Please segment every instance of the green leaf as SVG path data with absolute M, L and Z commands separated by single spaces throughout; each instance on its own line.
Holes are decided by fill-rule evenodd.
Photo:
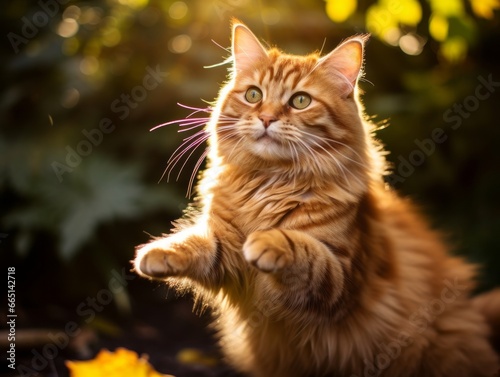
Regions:
M 138 215 L 141 209 L 141 198 L 145 193 L 145 187 L 139 183 L 139 176 L 137 167 L 123 167 L 109 161 L 98 159 L 92 159 L 83 163 L 68 179 L 69 185 L 66 189 L 74 190 L 75 198 L 68 204 L 67 213 L 60 223 L 61 249 L 63 257 L 69 258 L 90 238 L 99 224 L 117 218 L 128 218 Z

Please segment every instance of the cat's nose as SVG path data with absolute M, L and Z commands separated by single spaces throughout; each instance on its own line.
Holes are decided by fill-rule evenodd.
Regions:
M 259 114 L 259 119 L 262 121 L 263 125 L 266 129 L 272 124 L 270 123 L 277 121 L 276 117 L 275 117 L 272 115 L 265 114 L 261 114 L 260 116 Z

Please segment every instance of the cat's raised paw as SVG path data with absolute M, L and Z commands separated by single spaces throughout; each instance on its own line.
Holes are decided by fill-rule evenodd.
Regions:
M 261 271 L 266 272 L 277 272 L 290 265 L 293 261 L 294 256 L 289 244 L 286 239 L 282 231 L 275 229 L 270 230 L 254 232 L 249 235 L 243 246 L 243 253 L 246 260 Z
M 166 248 L 161 241 L 155 241 L 138 249 L 135 261 L 134 262 L 135 270 L 140 274 L 147 277 L 159 279 L 168 277 L 178 275 L 187 270 L 189 262 L 187 256 L 171 248 Z

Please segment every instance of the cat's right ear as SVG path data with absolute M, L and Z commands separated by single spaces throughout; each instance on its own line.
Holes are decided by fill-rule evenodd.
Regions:
M 369 36 L 366 34 L 353 37 L 345 41 L 330 53 L 319 60 L 317 66 L 321 66 L 333 74 L 339 74 L 345 82 L 341 89 L 342 95 L 346 96 L 352 93 L 360 75 L 362 75 L 363 62 L 364 46 Z
M 262 60 L 268 58 L 267 52 L 252 32 L 244 25 L 240 23 L 234 23 L 232 31 L 232 50 L 234 69 L 235 76 L 242 71 L 248 70 L 257 63 Z

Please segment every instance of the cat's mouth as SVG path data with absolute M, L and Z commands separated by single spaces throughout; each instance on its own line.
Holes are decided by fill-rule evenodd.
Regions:
M 264 130 L 261 135 L 257 136 L 255 140 L 257 142 L 263 143 L 266 144 L 270 144 L 274 143 L 277 144 L 279 143 L 279 140 L 274 137 L 266 130 Z
M 264 134 L 258 137 L 257 137 L 256 141 L 259 142 L 265 142 L 269 143 L 272 142 L 276 142 L 276 140 L 271 136 L 268 133 L 264 133 Z

